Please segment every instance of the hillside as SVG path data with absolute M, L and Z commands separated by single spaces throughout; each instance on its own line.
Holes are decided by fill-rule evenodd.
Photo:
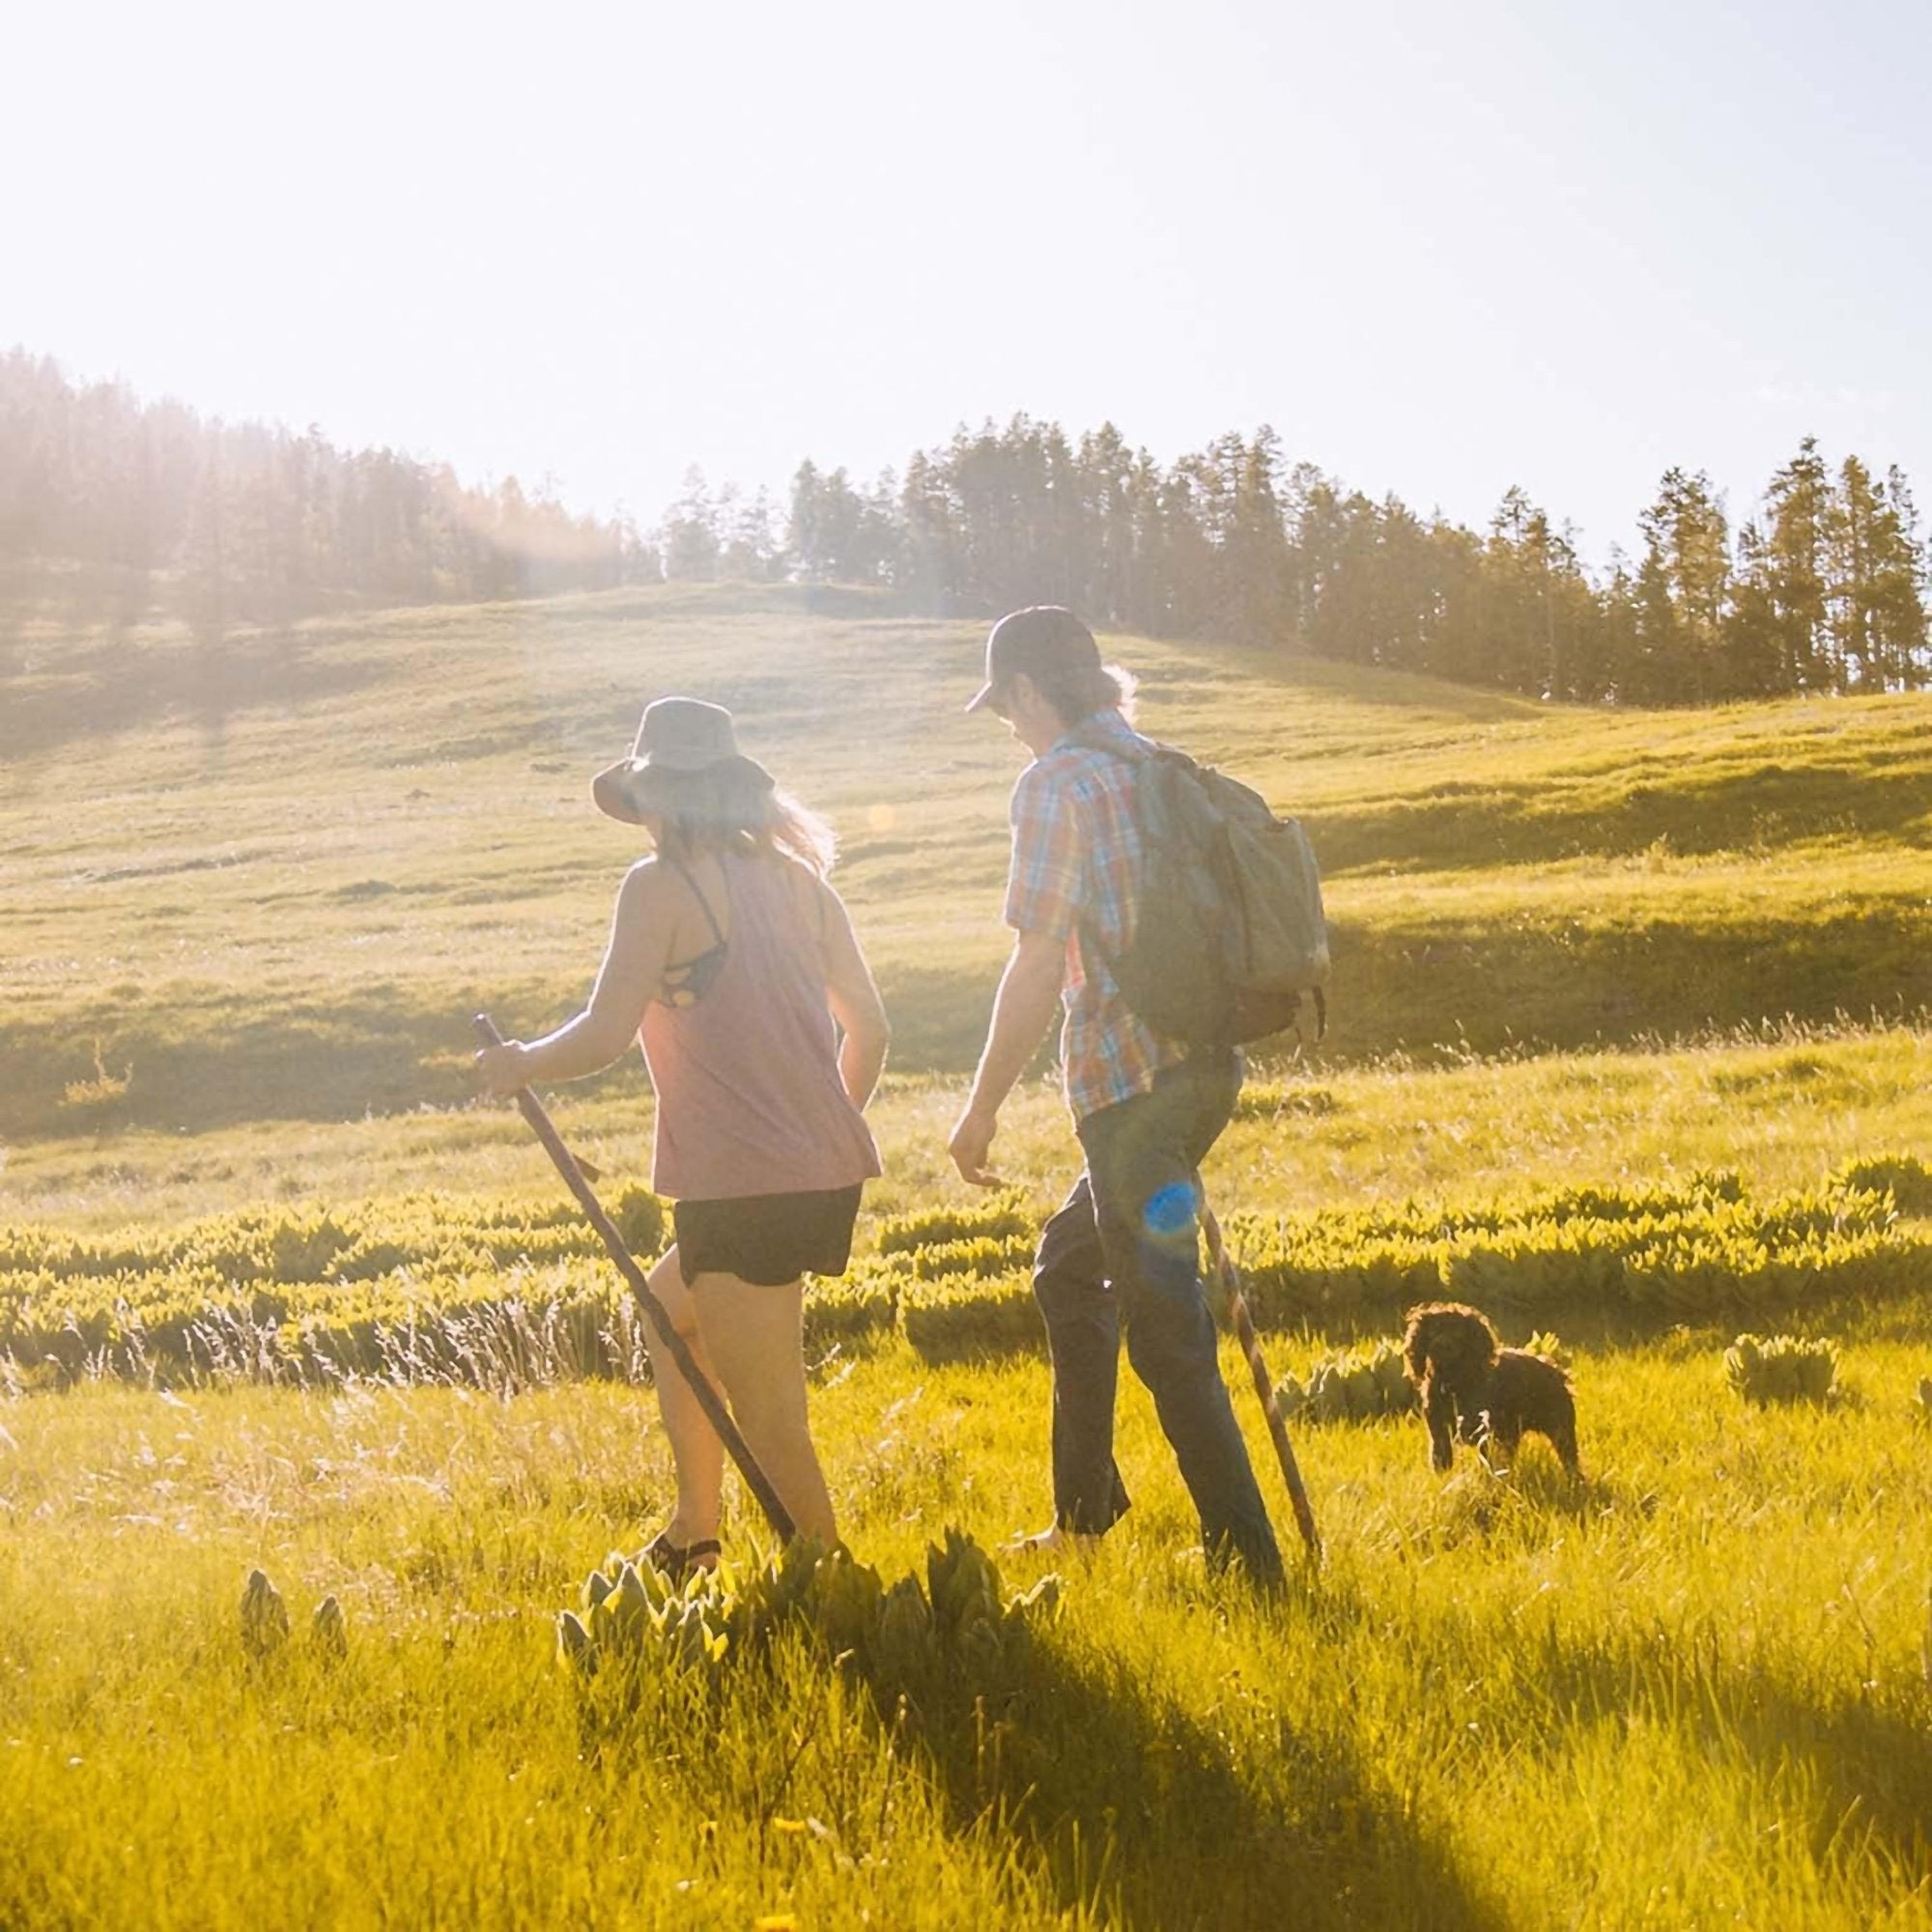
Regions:
M 885 1159 L 849 1273 L 806 1297 L 812 1421 L 848 1545 L 899 1589 L 955 1525 L 986 1545 L 1045 1519 L 1049 1380 L 1028 1271 L 1034 1232 L 1075 1158 L 1058 1098 L 1030 1081 L 1001 1117 L 1008 1197 L 972 1199 L 943 1151 L 995 970 L 1010 743 L 958 708 L 977 672 L 980 626 L 908 623 L 866 597 L 667 591 L 381 616 L 233 644 L 219 664 L 165 634 L 119 649 L 36 637 L 0 691 L 0 1801 L 20 1851 L 0 1864 L 0 1922 L 228 1923 L 424 1921 L 847 1925 L 1271 1925 L 1467 1926 L 1907 1923 L 1931 1868 L 1925 1634 L 1932 1028 L 1870 1022 L 1925 1007 L 1932 697 L 1659 714 L 1555 711 L 1438 684 L 1123 639 L 1150 725 L 1256 777 L 1316 829 L 1341 944 L 1334 1037 L 1259 1072 L 1206 1168 L 1279 1385 L 1326 1552 L 1269 1602 L 1205 1572 L 1195 1518 L 1147 1391 L 1122 1374 L 1117 1447 L 1135 1508 L 1099 1549 L 1066 1556 L 1058 1611 L 990 1667 L 949 1649 L 904 1697 L 879 1633 L 834 1648 L 829 1624 L 691 1666 L 655 1652 L 589 1679 L 554 1668 L 555 1619 L 595 1566 L 668 1520 L 671 1465 L 631 1303 L 515 1109 L 471 1098 L 469 1011 L 535 1028 L 582 997 L 633 837 L 594 814 L 585 788 L 653 693 L 695 688 L 739 708 L 746 742 L 846 834 L 845 883 L 895 1012 L 896 1061 L 870 1114 Z M 1507 1471 L 1429 1468 L 1420 1421 L 1378 1395 L 1408 1301 L 1476 1299 L 1506 1335 L 1570 1359 L 1585 1473 L 1572 1480 L 1535 1439 Z M 640 1172 L 650 1121 L 636 1063 L 551 1098 L 641 1252 L 663 1239 Z M 1747 1326 L 1833 1369 L 1826 1401 L 1772 1404 L 1730 1384 L 1730 1350 Z M 286 1592 L 294 1636 L 258 1655 L 237 1605 L 255 1565 Z M 1278 1525 L 1287 1503 L 1233 1339 L 1220 1358 Z M 741 1577 L 768 1553 L 735 1490 L 722 1529 Z
M 317 622 L 208 648 L 162 631 L 116 643 L 28 637 L 0 691 L 0 1136 L 14 1142 L 130 1127 L 193 1130 L 265 1120 L 341 1120 L 459 1100 L 468 1091 L 469 1013 L 488 1004 L 507 1029 L 531 1030 L 570 1010 L 593 972 L 615 883 L 638 843 L 589 807 L 587 776 L 624 749 L 643 699 L 675 689 L 714 696 L 738 711 L 745 745 L 837 823 L 846 843 L 842 878 L 894 1011 L 898 1075 L 969 1065 L 1005 940 L 998 923 L 1007 794 L 1019 755 L 998 728 L 958 711 L 975 679 L 982 626 L 908 620 L 863 593 L 668 588 Z M 1932 696 L 1823 699 L 1668 714 L 1564 709 L 1298 658 L 1111 639 L 1108 646 L 1142 675 L 1142 724 L 1250 777 L 1311 826 L 1327 873 L 1339 965 L 1332 1034 L 1318 1062 L 1624 1042 L 1782 1016 L 1910 1015 L 1932 1004 Z

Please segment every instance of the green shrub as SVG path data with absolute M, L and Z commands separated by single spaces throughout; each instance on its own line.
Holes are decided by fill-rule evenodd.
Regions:
M 1888 1195 L 1837 1188 L 1760 1205 L 1733 1191 L 1721 1177 L 1692 1188 L 1611 1196 L 1585 1188 L 1543 1200 L 1455 1209 L 1420 1203 L 1267 1220 L 1240 1214 L 1231 1218 L 1231 1239 L 1257 1319 L 1282 1324 L 1337 1310 L 1390 1307 L 1445 1296 L 1485 1306 L 1618 1308 L 1688 1321 L 1796 1306 L 1839 1295 L 1878 1301 L 1913 1293 L 1932 1262 L 1932 1241 L 1902 1228 Z
M 1725 1353 L 1724 1362 L 1728 1384 L 1747 1401 L 1763 1404 L 1804 1401 L 1823 1404 L 1836 1392 L 1837 1346 L 1829 1340 L 1804 1340 L 1783 1334 L 1768 1337 L 1743 1333 Z
M 622 1189 L 610 1208 L 611 1216 L 630 1252 L 639 1259 L 655 1257 L 665 1244 L 666 1220 L 662 1202 L 646 1188 L 633 1181 Z
M 1044 1576 L 1024 1593 L 1006 1596 L 993 1559 L 970 1537 L 949 1527 L 943 1545 L 928 1545 L 925 1578 L 902 1577 L 887 1588 L 875 1568 L 860 1564 L 846 1551 L 801 1538 L 743 1578 L 727 1564 L 675 1582 L 652 1567 L 646 1555 L 611 1557 L 582 1584 L 579 1607 L 557 1618 L 557 1655 L 606 1719 L 624 1716 L 641 1672 L 691 1672 L 716 1685 L 727 1671 L 754 1667 L 781 1641 L 796 1636 L 812 1645 L 828 1663 L 849 1668 L 890 1698 L 944 1682 L 952 1692 L 992 1690 L 1022 1656 L 1033 1634 L 1058 1614 L 1062 1586 L 1058 1577 Z
M 1890 1194 L 1900 1213 L 1918 1216 L 1932 1216 L 1932 1169 L 1916 1156 L 1897 1154 L 1845 1162 L 1832 1177 L 1833 1184 L 1851 1192 Z
M 1291 1375 L 1284 1377 L 1274 1394 L 1285 1417 L 1300 1414 L 1313 1421 L 1370 1420 L 1406 1413 L 1415 1406 L 1415 1393 L 1406 1377 L 1400 1344 L 1384 1339 L 1351 1350 L 1320 1358 L 1312 1364 L 1305 1381 Z
M 819 1353 L 834 1343 L 846 1343 L 891 1330 L 895 1318 L 896 1299 L 893 1285 L 884 1279 L 866 1277 L 826 1281 L 810 1280 L 804 1301 L 804 1337 L 809 1353 Z
M 981 1352 L 1005 1352 L 1043 1347 L 1043 1331 L 1037 1306 L 1027 1279 L 1009 1276 L 999 1280 L 947 1280 L 934 1283 L 908 1283 L 899 1295 L 898 1323 L 910 1346 L 930 1360 L 952 1359 Z
M 1017 1191 L 995 1195 L 984 1203 L 961 1208 L 923 1209 L 883 1218 L 879 1225 L 878 1250 L 881 1255 L 892 1255 L 965 1241 L 983 1239 L 1009 1241 L 1023 1237 L 1030 1241 L 1035 1232 L 1035 1219 Z
M 980 1236 L 924 1244 L 909 1252 L 913 1277 L 924 1282 L 961 1276 L 984 1278 L 1010 1273 L 1030 1266 L 1033 1257 L 1033 1240 L 1030 1233 L 1003 1237 Z
M 256 1208 L 135 1234 L 84 1237 L 30 1224 L 0 1226 L 0 1347 L 22 1375 L 279 1379 L 350 1374 L 474 1377 L 494 1384 L 567 1373 L 636 1375 L 641 1348 L 627 1292 L 574 1201 L 466 1199 L 421 1193 L 327 1208 Z M 1405 1203 L 1284 1218 L 1232 1214 L 1228 1230 L 1256 1321 L 1280 1325 L 1340 1314 L 1355 1321 L 1446 1295 L 1495 1311 L 1618 1310 L 1672 1321 L 1705 1322 L 1739 1315 L 1751 1326 L 1842 1296 L 1873 1305 L 1919 1292 L 1932 1268 L 1932 1236 L 1897 1211 L 1918 1164 L 1894 1157 L 1848 1166 L 1820 1191 L 1756 1203 L 1724 1175 L 1626 1193 L 1588 1187 L 1505 1203 Z M 1018 1196 L 966 1208 L 900 1215 L 883 1225 L 879 1253 L 857 1257 L 842 1281 L 810 1285 L 804 1315 L 816 1349 L 898 1327 L 917 1350 L 937 1356 L 1038 1347 L 1041 1329 L 1026 1281 L 1035 1229 Z M 635 1184 L 617 1194 L 614 1208 L 639 1254 L 654 1253 L 665 1236 L 663 1206 Z

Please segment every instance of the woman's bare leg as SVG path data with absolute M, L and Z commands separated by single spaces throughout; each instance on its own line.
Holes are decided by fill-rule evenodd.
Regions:
M 673 1514 L 664 1532 L 668 1541 L 681 1548 L 718 1536 L 724 1455 L 723 1444 L 647 1316 L 645 1325 L 660 1410 L 672 1452 L 677 1481 L 677 1497 Z M 692 1294 L 683 1282 L 675 1245 L 653 1267 L 648 1282 L 669 1321 L 715 1390 L 721 1384 L 699 1328 Z
M 698 1329 L 722 1377 L 735 1419 L 755 1458 L 791 1514 L 799 1531 L 830 1545 L 838 1540 L 833 1507 L 809 1428 L 802 1339 L 802 1285 L 757 1286 L 724 1273 L 703 1273 L 691 1287 Z

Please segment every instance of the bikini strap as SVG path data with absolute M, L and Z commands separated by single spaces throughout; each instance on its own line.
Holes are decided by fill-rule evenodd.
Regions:
M 722 949 L 726 943 L 725 936 L 708 901 L 691 871 L 681 861 L 673 860 L 669 863 L 683 879 L 696 898 L 711 929 L 715 946 Z

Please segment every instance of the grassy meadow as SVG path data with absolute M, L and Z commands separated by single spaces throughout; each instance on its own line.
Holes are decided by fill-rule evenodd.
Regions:
M 872 1659 L 795 1632 L 707 1672 L 655 1662 L 619 1687 L 556 1667 L 554 1622 L 608 1550 L 638 1548 L 667 1512 L 671 1469 L 622 1298 L 520 1120 L 469 1097 L 471 1012 L 526 1035 L 568 1013 L 587 987 L 632 838 L 590 809 L 588 774 L 623 752 L 645 697 L 687 689 L 732 704 L 747 747 L 839 827 L 845 890 L 894 1013 L 894 1064 L 872 1113 L 886 1159 L 849 1282 L 811 1296 L 814 1416 L 845 1538 L 890 1583 L 955 1523 L 986 1546 L 1044 1520 L 1047 1374 L 1026 1296 L 1026 1233 L 1072 1178 L 1072 1141 L 1044 1069 L 1012 1101 L 995 1152 L 1013 1191 L 988 1208 L 950 1177 L 943 1150 L 1005 946 L 998 916 L 1014 746 L 957 709 L 976 680 L 980 626 L 906 620 L 859 593 L 723 588 L 349 617 L 257 639 L 24 637 L 0 700 L 0 1924 L 1014 1925 L 1497 1927 L 1932 1925 L 1932 697 L 1872 697 L 1661 714 L 1575 712 L 1293 657 L 1116 640 L 1142 679 L 1143 724 L 1251 778 L 1310 825 L 1325 867 L 1338 969 L 1330 1037 L 1265 1052 L 1206 1178 L 1250 1268 L 1277 1378 L 1393 1334 L 1415 1285 L 1474 1291 L 1510 1342 L 1554 1333 L 1577 1381 L 1583 1481 L 1532 1440 L 1505 1475 L 1466 1451 L 1438 1478 L 1413 1414 L 1291 1424 L 1327 1549 L 1275 1603 L 1204 1572 L 1188 1507 L 1144 1390 L 1122 1378 L 1121 1459 L 1136 1507 L 1097 1552 L 1064 1562 L 1060 1611 L 1009 1659 L 967 1661 L 902 1699 Z M 554 1096 L 556 1121 L 647 1236 L 648 1089 L 634 1064 Z M 1746 1329 L 1835 1341 L 1838 1381 L 1825 1404 L 1752 1403 L 1725 1383 L 1724 1350 Z M 288 1599 L 292 1640 L 251 1662 L 238 1605 L 255 1565 Z M 1279 1526 L 1293 1530 L 1242 1361 L 1223 1356 Z M 726 1550 L 747 1569 L 764 1553 L 753 1511 L 732 1502 Z M 307 1628 L 327 1594 L 347 1618 L 341 1657 Z
M 40 1144 L 129 1129 L 188 1130 L 350 1118 L 467 1097 L 470 1012 L 488 1003 L 508 1034 L 545 1024 L 584 993 L 634 836 L 594 813 L 588 775 L 626 750 L 643 698 L 675 689 L 708 693 L 741 713 L 745 746 L 837 823 L 847 847 L 842 875 L 895 1016 L 896 1067 L 956 1073 L 971 1066 L 999 959 L 1006 803 L 1018 753 L 995 724 L 959 714 L 977 680 L 980 626 L 897 620 L 852 593 L 660 591 L 512 606 L 402 611 L 210 646 L 171 635 L 87 645 L 31 639 L 0 709 L 0 812 L 7 944 L 0 976 L 0 1141 Z M 1922 696 L 1820 700 L 1666 715 L 1549 711 L 1507 697 L 1274 655 L 1120 642 L 1143 679 L 1145 724 L 1247 775 L 1310 825 L 1327 875 L 1340 978 L 1326 1059 L 1581 1047 L 1768 1020 L 1904 1019 L 1932 1007 L 1924 921 L 1932 887 L 1932 703 Z

